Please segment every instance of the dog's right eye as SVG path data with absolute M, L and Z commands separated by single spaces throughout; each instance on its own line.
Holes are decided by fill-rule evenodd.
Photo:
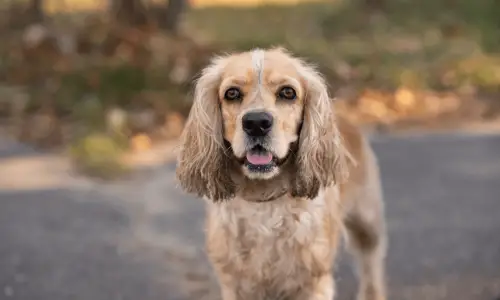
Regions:
M 242 94 L 240 90 L 237 88 L 229 88 L 225 93 L 224 95 L 224 99 L 231 101 L 238 100 L 242 98 Z

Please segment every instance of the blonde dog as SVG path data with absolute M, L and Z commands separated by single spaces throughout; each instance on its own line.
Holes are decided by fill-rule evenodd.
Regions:
M 377 161 L 369 144 L 355 127 L 334 114 L 333 102 L 330 98 L 323 78 L 313 67 L 281 48 L 259 49 L 215 58 L 203 71 L 196 84 L 193 105 L 181 138 L 181 144 L 176 173 L 181 186 L 185 191 L 204 198 L 207 204 L 206 245 L 208 256 L 216 273 L 224 300 L 298 299 L 303 300 L 332 300 L 336 290 L 332 270 L 341 236 L 346 233 L 349 248 L 356 259 L 359 282 L 358 300 L 384 300 L 386 296 L 384 263 L 387 245 L 383 202 Z

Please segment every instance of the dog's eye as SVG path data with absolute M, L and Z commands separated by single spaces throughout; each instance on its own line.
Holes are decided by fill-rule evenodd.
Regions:
M 232 87 L 234 88 L 230 88 L 225 92 L 224 97 L 224 99 L 231 101 L 240 99 L 242 98 L 242 94 L 240 90 L 237 88 L 236 88 Z
M 294 100 L 296 97 L 296 93 L 294 89 L 290 87 L 284 87 L 279 91 L 278 95 L 281 99 L 292 100 Z

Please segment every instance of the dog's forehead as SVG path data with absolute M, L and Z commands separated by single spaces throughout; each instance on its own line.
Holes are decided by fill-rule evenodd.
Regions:
M 227 63 L 224 73 L 227 76 L 244 78 L 248 81 L 262 83 L 278 80 L 283 76 L 298 76 L 298 72 L 296 62 L 291 56 L 283 52 L 275 50 L 254 49 L 254 50 L 242 53 L 232 56 Z

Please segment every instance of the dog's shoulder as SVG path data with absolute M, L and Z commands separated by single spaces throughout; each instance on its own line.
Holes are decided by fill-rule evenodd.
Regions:
M 359 127 L 355 125 L 350 121 L 343 116 L 339 115 L 337 118 L 337 123 L 338 129 L 345 147 L 348 151 L 355 161 L 363 160 L 365 153 L 364 153 L 366 145 L 365 144 L 365 138 Z
M 338 115 L 337 120 L 337 124 L 339 132 L 341 136 L 342 142 L 350 157 L 347 164 L 349 173 L 348 180 L 341 185 L 341 193 L 344 194 L 347 190 L 352 188 L 355 186 L 363 185 L 366 180 L 366 176 L 371 164 L 370 160 L 372 156 L 370 153 L 372 150 L 370 145 L 364 134 L 359 127 L 344 117 Z

